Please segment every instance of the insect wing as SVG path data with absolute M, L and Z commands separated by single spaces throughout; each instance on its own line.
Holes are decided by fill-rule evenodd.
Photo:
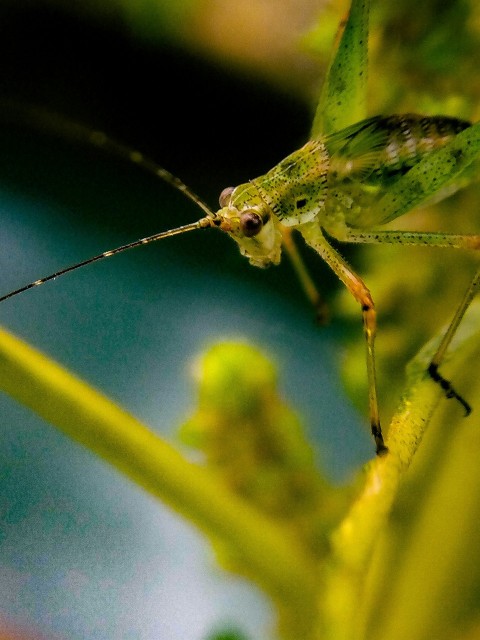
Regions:
M 312 137 L 317 137 L 323 134 L 331 133 L 365 117 L 366 113 L 366 95 L 368 56 L 368 40 L 370 0 L 353 0 L 347 21 L 333 59 L 332 60 L 322 89 L 311 132 Z
M 452 118 L 440 117 L 429 118 L 408 114 L 404 116 L 372 117 L 325 138 L 325 142 L 330 158 L 329 182 L 328 188 L 333 200 L 342 207 L 347 224 L 359 228 L 364 228 L 387 223 L 418 205 L 425 203 L 455 179 L 474 158 L 476 152 L 475 133 L 469 123 Z M 445 190 L 445 196 L 453 190 Z M 464 136 L 467 142 L 462 142 Z
M 379 177 L 379 173 L 386 165 L 382 161 L 388 142 L 390 131 L 385 125 L 386 117 L 376 116 L 357 123 L 329 136 L 324 141 L 330 157 L 330 175 L 336 179 L 345 179 L 369 182 L 375 181 L 375 173 Z
M 424 203 L 441 190 L 451 183 L 473 162 L 477 159 L 480 149 L 480 122 L 467 127 L 452 138 L 448 144 L 421 159 L 406 175 L 401 177 L 378 202 L 375 213 L 382 224 L 394 219 L 413 208 Z

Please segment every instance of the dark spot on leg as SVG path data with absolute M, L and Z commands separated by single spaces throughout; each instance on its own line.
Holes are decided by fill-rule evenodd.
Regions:
M 433 381 L 440 385 L 440 386 L 445 393 L 445 397 L 448 399 L 454 398 L 461 404 L 465 411 L 465 418 L 471 413 L 472 409 L 468 402 L 465 401 L 454 389 L 451 383 L 442 376 L 438 371 L 438 367 L 435 363 L 431 363 L 428 368 L 428 372 Z

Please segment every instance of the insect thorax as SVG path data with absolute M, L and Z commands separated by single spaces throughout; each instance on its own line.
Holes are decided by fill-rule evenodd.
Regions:
M 324 206 L 328 171 L 328 154 L 322 141 L 314 139 L 287 157 L 266 174 L 247 183 L 240 185 L 233 190 L 227 204 L 221 198 L 221 204 L 225 204 L 217 215 L 221 221 L 220 227 L 229 233 L 238 244 L 242 254 L 249 258 L 251 264 L 263 267 L 280 262 L 281 238 L 279 223 L 285 226 L 293 226 L 312 221 L 318 216 Z M 253 214 L 261 219 L 262 227 L 258 232 L 247 234 L 244 226 L 245 216 Z
M 283 160 L 266 174 L 252 181 L 264 201 L 269 207 L 280 223 L 286 226 L 294 226 L 311 221 L 321 212 L 327 195 L 327 180 L 329 165 L 329 159 L 327 150 L 321 140 L 312 140 Z

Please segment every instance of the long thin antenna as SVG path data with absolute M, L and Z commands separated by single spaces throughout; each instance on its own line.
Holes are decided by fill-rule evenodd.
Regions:
M 139 239 L 62 269 L 52 274 L 23 286 L 0 297 L 0 303 L 19 294 L 85 266 L 139 246 L 145 245 L 164 238 L 184 233 L 193 230 L 218 226 L 218 219 L 215 213 L 188 187 L 181 180 L 149 158 L 125 144 L 118 142 L 104 133 L 84 126 L 41 108 L 30 106 L 8 101 L 0 101 L 0 112 L 4 119 L 8 119 L 17 124 L 28 125 L 61 137 L 94 146 L 111 154 L 134 164 L 149 173 L 162 180 L 180 192 L 199 207 L 207 216 L 195 222 Z
M 9 293 L 0 297 L 0 303 L 8 299 L 35 287 L 42 285 L 47 282 L 55 279 L 70 272 L 90 264 L 110 257 L 133 248 L 148 244 L 161 239 L 194 230 L 212 227 L 214 218 L 209 216 L 192 223 L 146 237 L 107 251 L 58 271 L 43 278 L 39 279 Z
M 81 125 L 71 125 L 78 128 L 78 133 L 88 135 L 87 143 L 88 142 L 97 147 L 135 164 L 149 173 L 162 180 L 182 193 L 189 199 L 200 207 L 210 218 L 213 214 L 208 206 L 203 202 L 199 196 L 195 193 L 177 177 L 140 152 L 129 147 L 111 138 L 104 133 L 96 130 L 89 131 Z
M 0 100 L 0 115 L 2 119 L 19 125 L 32 127 L 40 132 L 47 132 L 51 135 L 97 148 L 136 165 L 143 170 L 162 180 L 185 195 L 189 199 L 200 207 L 209 218 L 214 215 L 206 204 L 186 185 L 177 177 L 148 157 L 131 147 L 118 141 L 101 131 L 93 129 L 41 107 L 27 105 L 14 101 Z

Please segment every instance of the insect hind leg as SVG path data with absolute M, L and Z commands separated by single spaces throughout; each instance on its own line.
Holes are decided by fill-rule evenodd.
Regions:
M 480 250 L 480 235 L 470 235 L 409 231 L 397 230 L 381 230 L 369 231 L 348 229 L 343 240 L 356 243 L 383 244 L 400 244 L 404 245 L 455 248 L 461 248 L 471 250 Z M 438 369 L 465 313 L 480 287 L 480 268 L 470 283 L 460 304 L 427 370 L 433 381 L 440 385 L 448 399 L 452 398 L 458 401 L 464 409 L 467 417 L 472 411 L 470 404 L 454 389 L 451 382 L 442 376 Z
M 439 384 L 442 389 L 445 393 L 445 397 L 448 399 L 454 398 L 462 405 L 465 411 L 465 418 L 471 413 L 472 409 L 469 403 L 459 394 L 454 389 L 451 382 L 442 376 L 438 371 L 439 365 L 433 362 L 431 362 L 427 370 L 433 381 Z
M 478 291 L 480 287 L 480 269 L 478 269 L 468 287 L 461 302 L 457 308 L 453 318 L 444 335 L 437 350 L 434 355 L 427 370 L 433 381 L 440 385 L 448 399 L 452 398 L 456 400 L 461 404 L 465 411 L 465 417 L 471 413 L 472 409 L 470 405 L 453 387 L 451 383 L 439 373 L 439 367 L 445 356 L 447 350 L 460 324 L 462 319 Z

